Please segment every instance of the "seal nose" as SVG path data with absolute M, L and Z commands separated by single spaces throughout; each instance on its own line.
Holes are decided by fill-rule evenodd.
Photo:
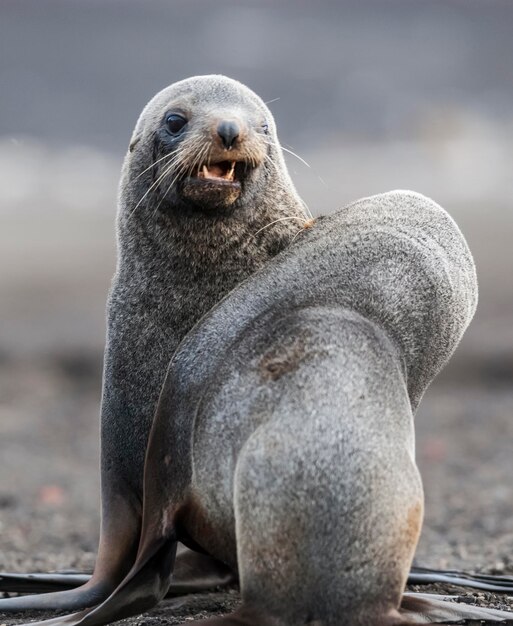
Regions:
M 222 142 L 225 149 L 230 150 L 233 146 L 239 136 L 240 132 L 239 125 L 234 121 L 228 120 L 224 120 L 218 123 L 217 132 Z

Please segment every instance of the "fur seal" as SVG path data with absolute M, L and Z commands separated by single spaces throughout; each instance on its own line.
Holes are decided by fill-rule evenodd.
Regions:
M 0 599 L 0 611 L 35 609 L 74 609 L 98 603 L 115 588 L 132 566 L 137 550 L 141 525 L 143 469 L 148 434 L 169 360 L 182 338 L 215 303 L 287 245 L 308 217 L 287 171 L 280 148 L 272 114 L 262 100 L 245 85 L 223 76 L 198 76 L 178 82 L 158 93 L 145 107 L 135 127 L 121 175 L 117 221 L 118 263 L 107 305 L 107 333 L 101 415 L 101 487 L 102 515 L 100 544 L 93 577 L 83 587 L 59 593 Z M 209 564 L 194 554 L 183 566 L 190 570 L 191 559 L 205 570 Z M 217 572 L 222 579 L 228 576 L 225 567 Z
M 402 595 L 423 519 L 423 491 L 414 456 L 413 416 L 426 388 L 449 359 L 473 315 L 477 300 L 477 281 L 472 256 L 456 224 L 442 208 L 422 195 L 406 192 L 393 192 L 360 200 L 331 216 L 320 219 L 288 248 L 228 295 L 185 337 L 171 360 L 151 431 L 145 469 L 143 520 L 138 554 L 130 573 L 108 599 L 93 609 L 43 622 L 48 625 L 96 626 L 147 610 L 164 596 L 171 581 L 177 541 L 191 542 L 239 571 L 243 606 L 233 615 L 189 623 L 193 626 L 400 626 L 423 623 L 449 623 L 469 619 L 513 624 L 513 613 L 448 602 L 431 595 Z

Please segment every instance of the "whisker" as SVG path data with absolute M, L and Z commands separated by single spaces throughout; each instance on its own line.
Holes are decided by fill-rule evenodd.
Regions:
M 309 168 L 311 169 L 311 168 L 310 164 L 296 153 L 290 149 L 285 147 L 280 144 L 276 144 L 275 142 L 271 140 L 270 142 L 269 140 L 264 142 L 267 144 L 272 146 L 276 148 L 279 148 L 295 157 L 301 162 Z
M 292 155 L 309 168 L 311 168 L 311 166 L 301 157 L 297 154 L 291 150 L 282 146 L 281 145 L 281 149 L 286 152 Z
M 209 161 L 205 158 L 209 152 L 211 148 L 210 144 L 206 144 L 199 152 L 196 158 L 192 163 L 188 175 L 191 177 L 195 169 L 200 167 L 202 163 Z
M 182 176 L 191 176 L 197 163 L 199 165 L 204 157 L 205 154 L 210 151 L 211 147 L 209 144 L 206 144 L 200 151 L 189 167 L 186 170 L 186 163 L 183 163 L 179 169 L 164 193 L 162 195 L 160 200 L 154 211 L 155 216 L 160 207 L 170 190 L 174 185 L 177 180 Z
M 304 227 L 299 230 L 298 231 L 291 240 L 288 245 L 292 245 L 299 235 L 303 232 L 304 232 L 305 228 L 305 227 Z M 310 228 L 310 227 L 311 226 L 307 227 Z
M 164 160 L 168 159 L 172 157 L 177 156 L 174 152 L 170 152 L 152 163 L 135 177 L 134 176 L 134 181 L 141 177 L 141 176 L 152 168 L 160 162 Z
M 315 218 L 314 217 L 309 207 L 305 201 L 301 198 L 300 199 L 300 200 L 306 213 L 309 217 L 312 222 L 313 222 Z
M 266 154 L 265 157 L 271 164 L 276 171 L 278 170 L 278 166 L 274 160 L 269 156 L 271 155 Z
M 146 168 L 133 179 L 136 180 L 146 172 L 160 162 L 169 159 L 174 164 L 178 163 L 180 160 L 185 158 L 183 151 L 176 150 L 167 154 L 153 162 L 150 166 Z M 202 139 L 197 139 L 196 141 L 191 143 L 191 144 L 187 149 L 193 151 L 196 149 L 196 145 L 200 146 Z
M 305 201 L 300 197 L 298 197 L 306 213 L 310 219 L 314 219 L 313 215 L 310 209 Z M 300 157 L 294 153 L 281 146 L 280 147 L 284 150 L 292 154 L 302 161 L 311 169 L 310 165 Z M 278 169 L 277 165 L 270 156 L 269 154 L 265 154 L 266 157 L 276 170 Z M 279 146 L 270 140 L 267 144 L 275 147 Z M 289 192 L 285 186 L 280 187 L 286 192 Z
M 257 231 L 253 234 L 253 237 L 256 237 L 259 233 L 268 228 L 276 223 L 287 220 L 291 220 L 291 219 L 300 221 L 305 222 L 301 217 L 297 216 L 287 216 L 285 217 L 279 218 L 264 226 Z
M 171 182 L 169 186 L 167 188 L 164 194 L 161 194 L 161 196 L 160 200 L 155 208 L 153 212 L 153 217 L 155 217 L 156 216 L 159 209 L 162 204 L 168 193 L 180 176 L 182 172 L 178 172 L 174 177 Z
M 164 171 L 149 187 L 138 202 L 134 208 L 129 214 L 127 219 L 130 219 L 135 212 L 150 192 L 154 190 L 169 172 L 173 167 L 173 163 L 168 165 Z

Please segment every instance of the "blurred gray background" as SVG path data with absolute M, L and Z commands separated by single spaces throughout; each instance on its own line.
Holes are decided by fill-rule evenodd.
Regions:
M 452 214 L 464 232 L 475 255 L 480 282 L 480 302 L 477 316 L 451 364 L 429 391 L 417 417 L 418 455 L 426 486 L 426 524 L 418 554 L 419 562 L 513 572 L 513 127 L 513 3 L 509 0 L 284 0 L 279 2 L 260 0 L 0 0 L 0 568 L 91 566 L 98 533 L 98 418 L 104 333 L 104 302 L 115 262 L 114 222 L 117 184 L 123 155 L 138 114 L 151 95 L 170 83 L 194 74 L 223 73 L 243 81 L 271 104 L 283 145 L 296 151 L 311 167 L 287 155 L 287 161 L 299 191 L 315 214 L 330 212 L 359 197 L 395 188 L 411 188 L 432 197 Z

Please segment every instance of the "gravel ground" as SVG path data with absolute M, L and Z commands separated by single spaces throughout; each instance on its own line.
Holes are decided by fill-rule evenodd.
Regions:
M 0 569 L 26 572 L 73 568 L 90 571 L 94 563 L 98 532 L 98 428 L 101 356 L 96 352 L 79 357 L 63 354 L 51 358 L 5 358 L 0 362 L 0 397 L 2 398 L 0 424 L 2 471 L 0 475 Z M 417 416 L 418 459 L 426 488 L 426 521 L 415 561 L 421 566 L 464 568 L 469 570 L 513 574 L 513 390 L 490 375 L 487 385 L 475 383 L 463 385 L 457 377 L 444 378 L 429 391 Z M 129 624 L 179 624 L 193 618 L 230 611 L 238 602 L 237 590 L 191 596 L 167 601 L 146 615 L 124 621 Z M 422 589 L 463 595 L 465 601 L 513 609 L 513 598 L 441 586 Z M 18 619 L 0 614 L 0 623 L 14 624 L 41 617 L 41 613 L 26 614 Z M 487 384 L 487 372 L 480 372 L 478 378 Z

